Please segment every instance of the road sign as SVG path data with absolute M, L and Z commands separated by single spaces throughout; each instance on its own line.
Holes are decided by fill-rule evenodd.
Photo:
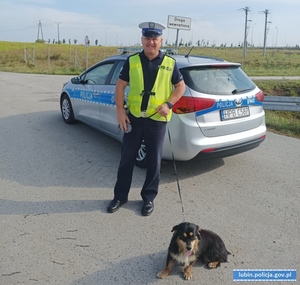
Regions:
M 188 18 L 179 16 L 175 16 L 169 15 L 168 18 L 168 23 L 167 27 L 169 28 L 185 30 L 190 30 L 191 28 L 191 18 Z
M 86 54 L 86 70 L 88 67 L 88 51 L 89 41 L 89 37 L 87 36 L 85 36 L 85 40 Z
M 85 36 L 85 46 L 88 47 L 89 43 L 89 37 L 87 36 Z

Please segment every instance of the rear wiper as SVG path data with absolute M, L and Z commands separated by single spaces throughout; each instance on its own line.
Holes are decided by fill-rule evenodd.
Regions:
M 235 94 L 240 93 L 252 90 L 250 88 L 246 88 L 244 89 L 235 89 L 230 93 Z

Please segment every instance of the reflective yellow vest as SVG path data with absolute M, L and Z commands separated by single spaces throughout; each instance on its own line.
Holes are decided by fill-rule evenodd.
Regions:
M 156 79 L 151 92 L 155 93 L 155 95 L 150 95 L 146 112 L 146 117 L 151 117 L 151 119 L 159 121 L 166 121 L 166 117 L 161 116 L 155 113 L 158 106 L 168 101 L 173 89 L 171 81 L 172 76 L 175 63 L 174 59 L 166 55 L 165 55 L 161 64 L 158 71 Z M 141 94 L 144 89 L 144 85 L 143 72 L 142 66 L 139 54 L 135 54 L 137 55 L 132 55 L 129 59 L 129 70 L 130 82 L 129 84 L 130 88 L 128 96 L 128 100 L 127 104 L 131 113 L 136 117 L 141 117 L 141 110 L 142 98 Z M 172 114 L 171 109 L 167 117 L 167 121 L 170 121 Z

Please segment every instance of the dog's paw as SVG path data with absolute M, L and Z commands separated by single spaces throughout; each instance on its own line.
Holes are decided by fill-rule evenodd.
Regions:
M 214 261 L 216 262 L 211 262 L 207 264 L 207 267 L 210 269 L 214 269 L 219 267 L 220 266 L 220 262 L 218 261 Z
M 157 275 L 157 278 L 162 279 L 167 278 L 169 274 L 169 272 L 165 270 L 160 271 Z
M 185 280 L 190 280 L 192 278 L 192 274 L 190 268 L 185 268 L 183 271 L 183 276 Z
M 183 276 L 185 280 L 189 280 L 193 277 L 192 276 L 191 272 L 183 272 Z

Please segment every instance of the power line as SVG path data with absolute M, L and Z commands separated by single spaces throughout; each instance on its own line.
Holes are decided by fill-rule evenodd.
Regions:
M 230 14 L 237 11 L 238 10 L 235 10 L 231 11 L 225 12 L 213 14 L 201 16 L 196 18 L 192 18 L 193 21 L 202 20 L 208 19 L 210 18 L 219 17 L 221 15 L 225 15 Z

